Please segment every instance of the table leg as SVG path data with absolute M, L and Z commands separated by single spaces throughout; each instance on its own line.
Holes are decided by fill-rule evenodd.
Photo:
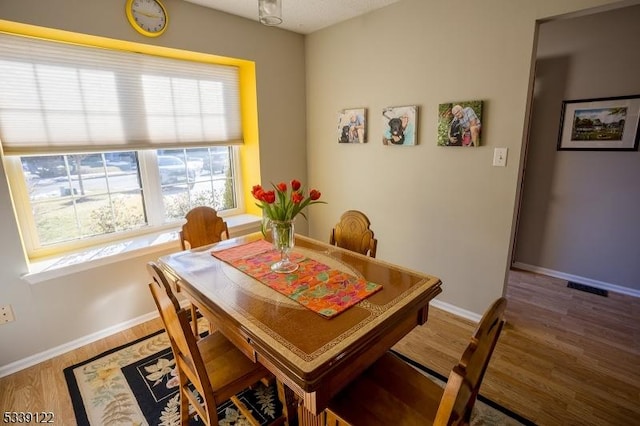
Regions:
M 325 426 L 326 422 L 326 416 L 325 411 L 317 415 L 313 414 L 308 410 L 307 410 L 301 402 L 298 406 L 298 417 L 300 426 Z
M 197 310 L 196 306 L 192 303 L 190 305 L 191 319 L 192 331 L 197 340 L 198 339 L 201 338 L 200 337 L 198 329 L 198 321 Z
M 422 325 L 426 323 L 428 319 L 429 306 L 428 304 L 422 308 L 418 311 L 418 319 L 417 321 L 418 325 Z
M 278 397 L 283 406 L 283 412 L 285 415 L 287 420 L 286 424 L 290 426 L 325 426 L 326 420 L 326 416 L 324 412 L 317 415 L 314 414 L 305 407 L 302 399 L 297 396 L 293 391 L 279 380 L 277 380 Z
M 298 399 L 293 391 L 285 385 L 278 379 L 276 383 L 277 385 L 278 397 L 283 407 L 283 413 L 286 419 L 286 424 L 290 426 L 294 426 L 298 424 L 298 414 L 297 409 L 298 403 Z

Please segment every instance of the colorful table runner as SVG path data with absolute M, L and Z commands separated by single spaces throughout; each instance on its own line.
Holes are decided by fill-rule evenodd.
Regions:
M 273 273 L 270 268 L 272 264 L 280 260 L 280 253 L 274 249 L 272 244 L 264 240 L 258 240 L 249 243 L 227 249 L 212 252 L 213 256 L 226 262 L 273 289 L 328 319 L 335 316 L 374 293 L 382 289 L 381 285 L 361 279 L 329 267 L 298 252 L 291 252 L 289 258 L 300 266 L 297 270 L 289 274 Z

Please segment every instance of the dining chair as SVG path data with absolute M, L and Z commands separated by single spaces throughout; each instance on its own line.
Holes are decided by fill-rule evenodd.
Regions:
M 191 332 L 187 310 L 180 308 L 165 275 L 155 262 L 149 262 L 146 267 L 153 280 L 149 286 L 169 338 L 175 361 L 179 382 L 181 425 L 189 425 L 189 405 L 194 407 L 193 415 L 197 414 L 206 425 L 218 425 L 217 406 L 230 398 L 253 426 L 259 424 L 250 411 L 235 395 L 241 391 L 255 384 L 271 374 L 261 364 L 253 362 L 219 332 L 214 332 L 199 340 L 195 338 Z M 189 386 L 192 386 L 199 395 L 195 395 Z
M 377 239 L 374 238 L 374 234 L 370 227 L 370 222 L 367 216 L 362 212 L 355 210 L 348 210 L 340 216 L 340 220 L 331 231 L 330 240 L 330 244 L 363 254 L 375 258 L 377 247 Z
M 422 426 L 427 425 L 464 425 L 468 424 L 488 364 L 504 324 L 503 317 L 507 302 L 505 298 L 500 298 L 493 303 L 483 316 L 459 362 L 451 371 L 444 388 L 440 386 L 392 353 L 387 352 L 359 377 L 332 399 L 326 412 L 328 426 L 364 425 L 371 426 L 396 424 Z
M 228 224 L 220 217 L 219 217 L 216 210 L 207 206 L 200 206 L 192 209 L 185 216 L 186 222 L 182 227 L 180 234 L 181 245 L 183 250 L 197 248 L 218 242 L 229 237 Z M 190 309 L 192 321 L 192 329 L 195 336 L 198 337 L 197 324 L 197 320 L 198 314 L 195 305 L 190 304 Z M 213 331 L 211 324 L 210 331 Z
M 182 227 L 180 234 L 180 239 L 183 250 L 188 249 L 196 248 L 215 243 L 230 237 L 227 223 L 218 215 L 216 210 L 207 206 L 200 206 L 192 209 L 185 215 L 186 222 Z

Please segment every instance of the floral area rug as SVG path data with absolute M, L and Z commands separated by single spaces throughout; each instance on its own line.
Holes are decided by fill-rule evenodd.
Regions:
M 480 395 L 479 395 L 474 406 L 471 417 L 470 426 L 537 426 L 533 422 Z M 390 350 L 396 355 L 436 383 L 442 386 L 446 383 L 447 378 L 402 354 L 394 350 Z
M 78 425 L 180 425 L 178 383 L 173 356 L 166 333 L 162 330 L 151 335 L 101 354 L 91 359 L 65 369 L 64 372 Z M 275 385 L 267 387 L 260 384 L 252 389 L 247 389 L 237 395 L 240 400 L 251 409 L 255 417 L 263 424 L 268 424 L 281 415 L 282 408 L 278 399 Z M 219 424 L 241 426 L 250 424 L 230 400 L 218 406 Z M 203 424 L 195 418 L 190 425 Z

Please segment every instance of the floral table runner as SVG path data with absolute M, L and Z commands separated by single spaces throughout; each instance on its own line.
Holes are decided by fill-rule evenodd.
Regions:
M 337 270 L 297 252 L 290 253 L 290 259 L 299 265 L 299 269 L 289 274 L 273 273 L 270 268 L 272 264 L 280 260 L 280 254 L 270 243 L 264 240 L 258 240 L 249 243 L 227 249 L 212 252 L 213 256 L 228 263 L 236 268 L 266 285 L 326 318 L 330 318 L 335 316 L 374 293 L 382 289 L 382 285 L 361 279 Z

